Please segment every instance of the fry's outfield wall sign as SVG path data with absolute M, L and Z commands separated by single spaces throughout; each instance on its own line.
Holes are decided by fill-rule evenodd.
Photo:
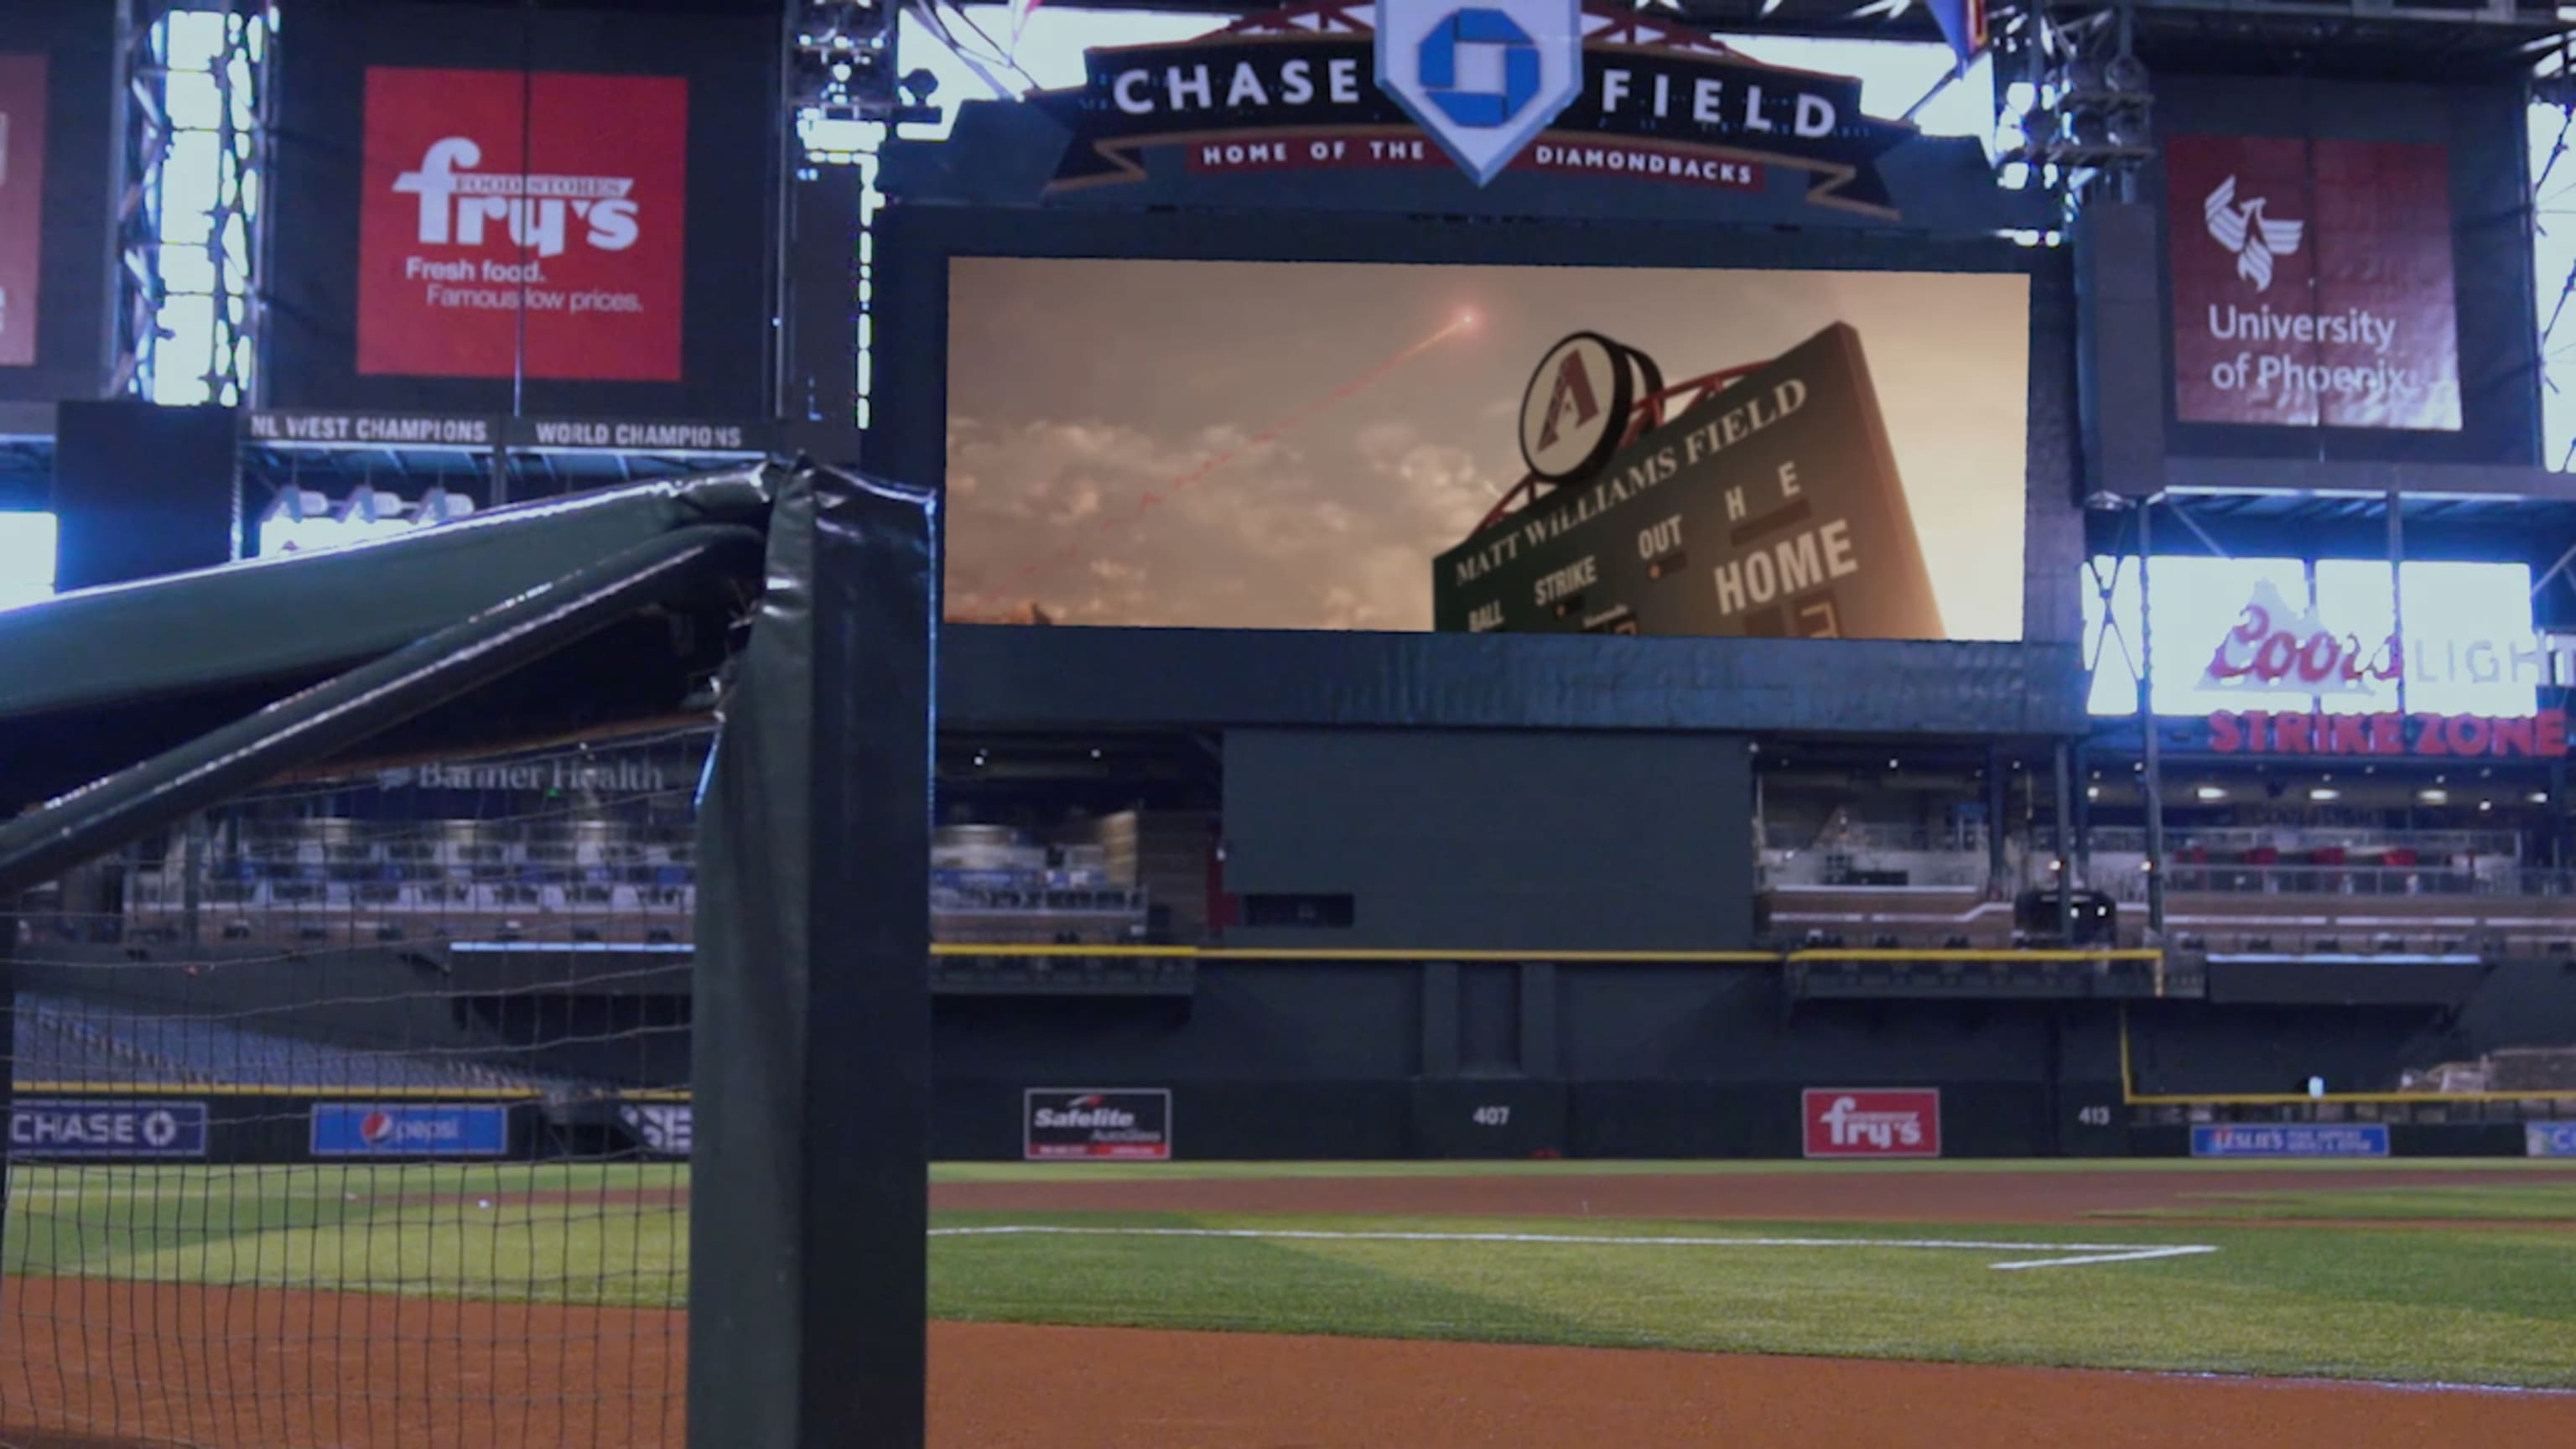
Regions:
M 1894 215 L 1892 199 L 1875 163 L 1916 131 L 1911 125 L 1864 116 L 1858 80 L 1767 67 L 1693 33 L 1656 26 L 1631 15 L 1590 17 L 1577 59 L 1549 51 L 1537 0 L 1463 6 L 1390 0 L 1400 17 L 1381 50 L 1366 7 L 1274 12 L 1189 42 L 1089 50 L 1083 86 L 1029 97 L 1073 136 L 1049 189 L 1142 180 L 1144 150 L 1182 147 L 1192 170 L 1214 172 L 1462 165 L 1481 183 L 1507 171 L 1616 176 L 1730 190 L 1757 190 L 1769 166 L 1807 172 L 1814 203 Z
M 2182 422 L 2451 431 L 2462 426 L 2447 151 L 2440 146 L 2301 138 L 2173 135 L 2164 142 L 2173 315 L 2176 416 Z

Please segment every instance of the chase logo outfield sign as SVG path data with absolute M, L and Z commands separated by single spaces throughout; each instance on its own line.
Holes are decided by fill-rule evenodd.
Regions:
M 12 1156 L 35 1161 L 76 1157 L 200 1159 L 207 1155 L 208 1109 L 202 1101 L 112 1102 L 61 1100 L 21 1100 L 12 1105 L 9 1115 L 9 1148 Z
M 1582 89 L 1582 18 L 1578 0 L 1490 0 L 1462 5 L 1450 0 L 1379 0 L 1376 21 L 1376 82 L 1481 186 L 1491 181 L 1565 109 Z

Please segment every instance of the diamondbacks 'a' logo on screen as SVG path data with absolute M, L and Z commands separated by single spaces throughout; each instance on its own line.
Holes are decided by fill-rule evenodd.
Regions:
M 680 380 L 687 187 L 688 83 L 677 77 L 372 67 L 367 71 L 356 329 L 356 370 L 363 375 L 672 382 Z
M 1376 81 L 1481 187 L 1503 171 L 1580 92 L 1582 84 L 1582 18 L 1579 0 L 1378 0 L 1375 30 Z
M 2260 197 L 2237 201 L 2237 177 L 2230 175 L 2205 197 L 2203 211 L 2208 235 L 2236 258 L 2237 273 L 2260 292 L 2269 291 L 2274 275 L 2274 258 L 2297 252 L 2303 238 L 2304 222 L 2267 217 L 2268 199 Z
M 1519 438 L 1523 459 L 1534 475 L 1553 482 L 1566 482 L 1596 473 L 1622 441 L 1635 397 L 1635 380 L 1640 369 L 1651 366 L 1613 340 L 1587 331 L 1566 337 L 1546 353 L 1531 376 L 1521 403 Z

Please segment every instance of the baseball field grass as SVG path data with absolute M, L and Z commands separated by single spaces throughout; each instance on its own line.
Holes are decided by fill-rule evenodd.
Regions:
M 1031 1207 L 935 1211 L 930 1306 L 941 1319 L 1826 1355 L 2576 1388 L 2576 1172 L 2502 1162 L 2391 1165 L 2446 1178 L 2355 1185 L 2350 1163 L 2326 1188 L 2238 1187 L 2220 1164 L 2186 1203 L 2037 1223 L 1913 1221 L 1907 1185 L 1926 1173 L 2136 1171 L 2111 1164 L 1938 1164 L 1865 1173 L 1886 1182 L 1884 1219 L 1724 1220 L 1487 1212 L 1073 1210 L 1043 1204 L 1049 1183 L 1287 1185 L 1333 1179 L 1618 1177 L 1843 1176 L 1855 1169 L 1784 1164 L 1218 1164 L 1117 1167 L 982 1165 L 941 1168 L 937 1183 L 1034 1192 Z M 651 1307 L 686 1301 L 686 1169 L 667 1166 L 351 1166 L 267 1168 L 17 1168 L 0 1271 L 40 1275 Z

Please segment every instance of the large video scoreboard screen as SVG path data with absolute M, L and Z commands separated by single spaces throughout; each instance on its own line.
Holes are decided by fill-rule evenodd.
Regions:
M 951 263 L 947 367 L 948 615 L 954 621 L 1239 628 L 1421 630 L 2008 640 L 2022 637 L 2030 280 L 2020 273 L 1750 270 L 958 257 Z

